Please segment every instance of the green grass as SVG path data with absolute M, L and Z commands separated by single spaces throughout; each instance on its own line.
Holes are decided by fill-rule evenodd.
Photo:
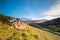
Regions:
M 16 29 L 6 24 L 4 24 L 0 22 L 0 40 L 60 40 L 60 36 L 58 36 L 56 35 L 43 30 L 32 27 L 24 23 L 23 25 L 25 25 L 26 29 L 27 30 Z

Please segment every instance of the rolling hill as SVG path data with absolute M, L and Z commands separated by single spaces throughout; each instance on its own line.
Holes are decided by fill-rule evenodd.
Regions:
M 44 19 L 42 20 L 30 20 L 24 21 L 30 24 L 37 23 L 42 23 L 47 21 L 49 21 Z
M 14 25 L 18 25 L 19 23 L 22 25 L 23 28 L 23 24 L 26 29 L 19 29 L 20 26 L 18 27 L 18 26 L 15 26 L 19 28 L 16 28 L 12 25 L 7 24 L 9 23 L 8 20 L 11 19 L 11 18 L 14 19 L 14 18 L 3 15 L 0 15 L 1 17 L 0 17 L 0 40 L 60 40 L 60 36 L 58 36 L 49 32 L 45 31 L 41 29 L 36 28 L 29 25 L 20 19 L 19 20 L 21 20 L 20 22 L 18 20 L 13 22 L 13 23 L 18 23 Z M 22 23 L 22 24 L 21 23 Z

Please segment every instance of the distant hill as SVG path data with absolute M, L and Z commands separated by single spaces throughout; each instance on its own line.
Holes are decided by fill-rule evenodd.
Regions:
M 58 32 L 58 35 L 60 35 L 60 18 L 56 18 L 56 19 L 49 20 L 42 23 L 37 23 L 29 24 L 36 27 L 40 29 L 41 29 L 41 28 L 45 30 L 48 29 L 47 31 L 54 32 L 52 33 Z
M 60 26 L 60 18 L 55 18 L 57 19 L 54 19 L 47 21 L 43 23 L 41 23 L 42 27 L 44 23 L 44 26 L 54 25 L 58 27 L 60 27 L 59 24 Z
M 31 19 L 26 18 L 22 18 L 23 21 L 27 21 Z
M 29 25 L 22 20 L 18 18 L 11 17 L 3 15 L 0 15 L 0 40 L 60 40 L 60 36 L 53 34 L 49 32 L 45 31 L 41 29 L 39 29 Z M 23 28 L 23 27 L 27 28 L 22 30 L 23 29 L 19 28 L 21 29 L 18 28 L 21 27 Z M 19 27 L 17 28 L 15 27 Z M 10 24 L 11 24 L 11 25 L 10 26 Z M 21 25 L 18 25 L 19 24 Z
M 29 21 L 25 21 L 30 24 L 35 23 L 42 23 L 48 21 L 46 20 L 27 20 Z

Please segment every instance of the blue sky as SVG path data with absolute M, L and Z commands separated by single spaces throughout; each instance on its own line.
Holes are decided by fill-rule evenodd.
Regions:
M 47 16 L 47 14 L 49 14 L 49 13 L 52 14 L 49 12 L 54 9 L 53 8 L 57 5 L 60 4 L 60 3 L 58 3 L 59 0 L 58 1 L 57 0 L 0 0 L 0 14 L 4 14 L 5 15 L 11 16 L 16 18 L 28 18 L 29 19 L 35 20 L 35 19 L 46 19 L 47 17 L 46 16 Z M 57 10 L 57 7 L 56 10 Z M 54 6 L 54 7 L 53 6 Z M 45 15 L 46 14 L 46 15 Z

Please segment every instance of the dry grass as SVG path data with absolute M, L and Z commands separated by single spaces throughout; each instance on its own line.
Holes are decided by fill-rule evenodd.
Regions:
M 0 21 L 0 40 L 60 40 L 60 36 L 58 36 L 54 34 L 47 32 L 43 30 L 32 27 L 24 23 L 22 24 L 25 25 L 26 29 L 24 30 L 23 30 L 12 28 L 8 25 L 6 24 L 2 24 Z

